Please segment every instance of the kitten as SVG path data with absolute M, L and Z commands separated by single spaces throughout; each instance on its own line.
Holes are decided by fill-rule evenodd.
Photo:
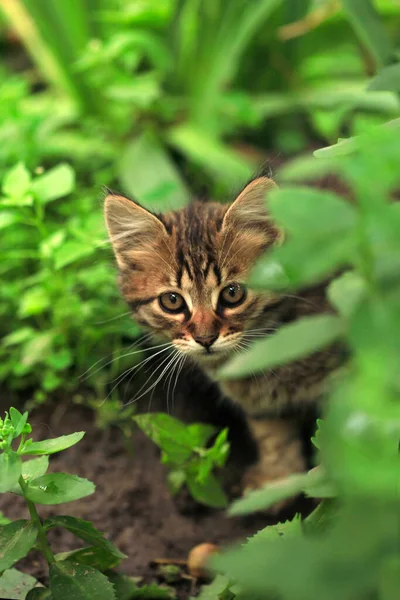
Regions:
M 197 362 L 211 378 L 215 378 L 218 368 L 233 355 L 263 335 L 272 335 L 280 326 L 301 316 L 331 311 L 323 285 L 302 291 L 298 296 L 256 292 L 246 286 L 246 277 L 257 259 L 269 248 L 282 242 L 282 235 L 265 209 L 265 196 L 275 185 L 271 179 L 259 177 L 247 185 L 231 205 L 195 202 L 180 210 L 158 215 L 119 195 L 109 194 L 105 201 L 105 219 L 118 265 L 120 289 L 138 323 L 172 342 L 173 347 Z M 331 348 L 284 366 L 242 379 L 219 382 L 222 392 L 243 406 L 248 416 L 249 424 L 259 448 L 259 461 L 245 473 L 243 488 L 258 488 L 267 481 L 305 470 L 305 465 L 296 418 L 307 406 L 314 405 L 324 391 L 328 376 L 341 363 L 341 353 Z

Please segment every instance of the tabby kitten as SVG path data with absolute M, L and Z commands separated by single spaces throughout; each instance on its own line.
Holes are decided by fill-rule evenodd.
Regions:
M 123 197 L 112 193 L 105 199 L 105 219 L 118 265 L 120 289 L 138 323 L 172 342 L 173 347 L 197 362 L 210 378 L 216 378 L 217 369 L 236 352 L 248 346 L 261 335 L 271 335 L 282 325 L 305 315 L 330 311 L 323 286 L 301 292 L 298 296 L 278 295 L 274 293 L 259 293 L 247 287 L 245 282 L 250 269 L 264 251 L 282 241 L 282 235 L 268 214 L 265 202 L 268 191 L 276 186 L 271 179 L 260 177 L 249 183 L 231 205 L 195 202 L 180 210 L 158 215 Z M 259 446 L 259 461 L 248 470 L 244 477 L 243 488 L 257 488 L 267 481 L 305 470 L 305 466 L 296 418 L 306 407 L 315 403 L 323 391 L 329 373 L 337 367 L 340 361 L 338 353 L 331 349 L 281 367 L 238 380 L 222 381 L 220 385 L 222 392 L 243 406 L 248 416 L 250 427 Z

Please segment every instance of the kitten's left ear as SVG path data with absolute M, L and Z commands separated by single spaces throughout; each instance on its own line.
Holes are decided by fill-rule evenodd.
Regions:
M 234 202 L 230 206 L 225 214 L 223 222 L 223 227 L 231 227 L 248 228 L 254 226 L 258 228 L 261 226 L 268 228 L 274 227 L 266 207 L 265 200 L 267 193 L 273 189 L 278 188 L 273 180 L 266 177 L 259 177 L 246 186 Z

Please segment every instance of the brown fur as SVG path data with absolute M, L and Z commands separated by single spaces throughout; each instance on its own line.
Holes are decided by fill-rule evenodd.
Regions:
M 218 367 L 231 357 L 233 352 L 254 341 L 253 335 L 269 335 L 283 324 L 293 321 L 301 316 L 330 311 L 323 286 L 304 291 L 295 296 L 249 291 L 243 303 L 233 308 L 222 307 L 219 301 L 221 290 L 231 283 L 244 284 L 250 269 L 265 250 L 282 241 L 282 234 L 273 223 L 265 206 L 265 195 L 275 184 L 269 179 L 262 177 L 250 183 L 229 207 L 214 203 L 193 202 L 182 210 L 155 216 L 138 205 L 118 195 L 108 195 L 105 204 L 106 222 L 118 263 L 120 288 L 137 321 L 173 343 L 174 347 L 197 361 L 210 376 L 214 377 Z M 328 374 L 340 365 L 341 357 L 337 348 L 331 348 L 288 365 L 240 380 L 225 381 L 220 384 L 223 392 L 242 405 L 252 419 L 252 428 L 260 448 L 260 462 L 246 476 L 245 486 L 258 487 L 261 482 L 304 469 L 295 426 L 285 415 L 315 402 L 324 390 Z M 167 314 L 160 305 L 159 296 L 167 292 L 178 293 L 185 299 L 186 309 L 178 314 Z M 203 347 L 200 340 L 216 338 L 211 347 Z

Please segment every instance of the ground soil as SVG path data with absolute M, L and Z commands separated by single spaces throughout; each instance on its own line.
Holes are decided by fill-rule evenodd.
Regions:
M 143 577 L 146 582 L 157 580 L 157 570 L 152 564 L 156 558 L 185 559 L 190 549 L 197 544 L 208 541 L 223 546 L 243 539 L 275 520 L 262 515 L 239 519 L 228 518 L 224 511 L 207 508 L 194 502 L 185 493 L 174 499 L 166 486 L 166 469 L 160 464 L 158 448 L 136 428 L 127 439 L 118 427 L 102 431 L 96 427 L 93 411 L 63 401 L 56 405 L 43 407 L 33 412 L 31 418 L 36 440 L 83 430 L 87 433 L 78 445 L 52 457 L 49 470 L 75 473 L 96 483 L 96 491 L 94 495 L 66 505 L 39 507 L 42 518 L 56 514 L 69 514 L 91 521 L 129 557 L 119 567 L 126 574 Z M 203 387 L 190 376 L 190 385 L 181 385 L 173 414 L 187 420 L 202 420 L 230 426 L 232 442 L 232 464 L 241 469 L 256 456 L 248 435 L 241 413 L 217 399 L 215 389 L 211 386 Z M 21 498 L 5 494 L 0 500 L 0 510 L 10 519 L 27 518 L 28 514 Z M 66 551 L 79 547 L 79 542 L 68 532 L 54 529 L 48 536 L 55 552 Z M 32 553 L 18 566 L 42 580 L 46 580 L 46 568 L 39 555 Z M 182 581 L 177 587 L 178 597 L 184 599 L 190 596 L 190 582 Z M 152 409 L 165 408 L 162 394 Z M 141 407 L 146 411 L 148 407 L 147 403 Z

